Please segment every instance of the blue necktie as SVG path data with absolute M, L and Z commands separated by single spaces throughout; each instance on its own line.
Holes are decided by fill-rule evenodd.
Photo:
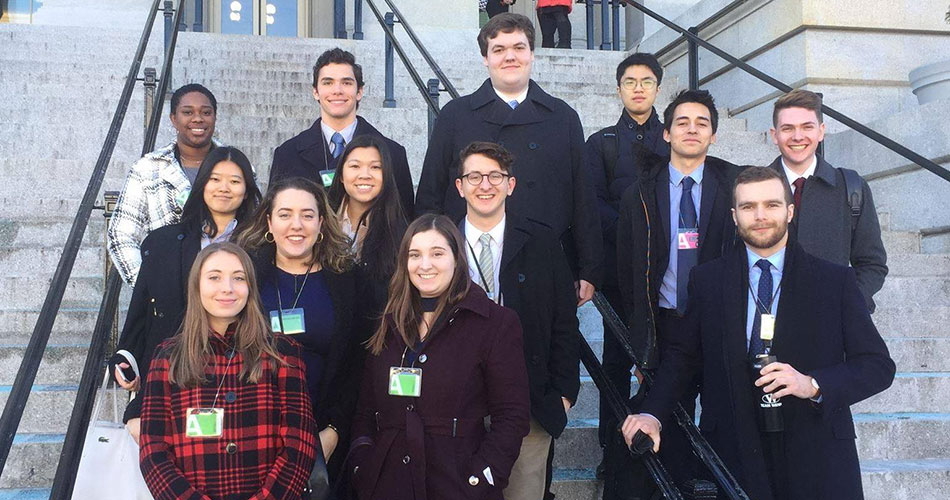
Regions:
M 515 109 L 519 104 L 520 103 L 516 100 L 512 100 L 508 102 L 508 105 L 513 109 Z
M 686 309 L 688 293 L 688 282 L 690 270 L 695 266 L 698 260 L 698 249 L 677 249 L 677 282 L 676 286 L 677 310 L 682 315 Z M 687 228 L 693 229 L 698 231 L 696 211 L 691 192 L 695 182 L 691 177 L 687 176 L 682 179 L 682 191 L 679 209 L 679 222 L 678 227 L 682 229 Z
M 343 151 L 345 142 L 343 136 L 339 132 L 335 132 L 331 137 L 331 142 L 334 146 L 334 149 L 331 156 L 335 159 L 339 158 Z
M 761 275 L 759 279 L 757 292 L 758 300 L 753 318 L 753 324 L 749 346 L 749 354 L 752 359 L 757 355 L 765 352 L 765 345 L 760 335 L 761 329 L 761 314 L 771 312 L 773 284 L 773 278 L 770 271 L 771 263 L 765 259 L 760 259 L 755 265 L 761 269 Z

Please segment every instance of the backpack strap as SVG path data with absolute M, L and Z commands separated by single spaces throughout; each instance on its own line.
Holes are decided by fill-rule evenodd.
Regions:
M 858 218 L 862 215 L 863 193 L 862 178 L 855 170 L 844 168 L 838 168 L 845 182 L 847 198 L 851 213 L 851 226 L 852 232 L 855 230 Z
M 609 186 L 615 178 L 616 168 L 619 158 L 619 137 L 616 125 L 612 125 L 601 130 L 603 141 L 602 145 L 603 159 L 606 168 L 607 184 Z

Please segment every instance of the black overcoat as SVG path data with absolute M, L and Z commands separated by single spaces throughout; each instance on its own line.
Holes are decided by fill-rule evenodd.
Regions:
M 142 263 L 131 298 L 125 323 L 116 350 L 127 350 L 134 356 L 142 376 L 146 376 L 155 348 L 164 340 L 175 335 L 180 327 L 186 307 L 187 287 L 187 278 L 197 255 L 201 248 L 201 233 L 197 225 L 175 224 L 156 229 L 148 234 L 141 245 Z M 127 405 L 123 419 L 139 418 L 141 409 L 141 398 L 136 398 Z M 145 388 L 144 377 L 139 386 Z M 120 360 L 114 357 L 113 363 Z
M 787 248 L 776 319 L 773 354 L 802 373 L 813 377 L 821 385 L 821 403 L 789 396 L 782 399 L 790 500 L 831 500 L 863 498 L 853 421 L 849 406 L 888 388 L 893 380 L 896 369 L 883 340 L 875 328 L 852 270 L 808 255 L 798 244 L 792 242 Z M 756 398 L 746 339 L 748 287 L 748 257 L 742 245 L 721 258 L 694 268 L 691 274 L 690 295 L 685 327 L 672 338 L 654 385 L 642 407 L 644 412 L 665 418 L 696 373 L 702 373 L 702 409 L 700 429 L 751 499 L 772 500 L 755 412 Z
M 319 172 L 327 169 L 327 160 L 330 156 L 321 128 L 321 119 L 317 119 L 311 127 L 281 144 L 274 151 L 269 177 L 269 185 L 280 179 L 295 177 L 303 177 L 323 185 Z M 364 118 L 357 116 L 357 126 L 353 137 L 367 134 L 371 134 L 382 138 L 387 144 L 393 165 L 393 172 L 401 203 L 406 214 L 413 214 L 413 185 L 405 148 L 398 143 L 384 136 Z
M 416 398 L 393 396 L 388 393 L 390 367 L 410 365 L 404 358 L 406 344 L 391 329 L 381 354 L 367 356 L 358 409 L 353 427 L 354 445 L 349 471 L 356 469 L 353 482 L 361 500 L 453 500 L 469 498 L 501 500 L 512 467 L 519 454 L 522 439 L 529 431 L 529 399 L 520 325 L 514 312 L 489 300 L 481 288 L 471 282 L 469 292 L 427 338 L 414 365 L 422 369 L 421 397 Z M 490 485 L 483 471 L 489 467 L 494 485 Z M 486 433 L 485 419 L 489 415 L 491 431 Z
M 481 87 L 472 94 L 452 100 L 443 107 L 434 127 L 427 151 L 416 197 L 416 215 L 428 212 L 444 214 L 459 221 L 466 211 L 465 200 L 459 197 L 455 185 L 460 151 L 473 141 L 489 141 L 501 144 L 514 156 L 512 173 L 518 180 L 518 188 L 507 201 L 509 211 L 548 225 L 561 240 L 573 270 L 580 278 L 595 284 L 600 284 L 602 253 L 602 242 L 594 188 L 583 165 L 584 145 L 583 130 L 577 112 L 563 101 L 548 94 L 531 80 L 526 99 L 514 111 L 496 95 L 490 80 L 486 80 Z

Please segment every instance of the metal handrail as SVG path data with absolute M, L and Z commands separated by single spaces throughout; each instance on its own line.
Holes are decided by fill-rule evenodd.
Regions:
M 386 23 L 383 16 L 373 0 L 366 0 L 366 1 L 387 37 L 390 41 L 398 54 L 410 76 L 431 111 L 435 113 L 439 112 L 438 103 L 434 102 L 428 93 L 426 85 L 410 61 L 405 51 L 400 44 L 393 31 Z M 400 22 L 405 22 L 401 17 Z
M 99 310 L 96 323 L 84 366 L 80 382 L 52 487 L 51 498 L 71 498 L 82 454 L 85 438 L 95 401 L 98 385 L 103 375 L 103 361 L 107 356 L 106 350 L 113 323 L 115 319 L 122 282 L 116 269 L 112 267 L 107 275 L 105 291 Z M 148 127 L 145 133 L 142 150 L 143 156 L 154 149 L 157 135 L 161 122 L 165 97 L 171 77 L 175 50 L 184 10 L 184 0 L 178 0 L 175 17 L 169 28 L 171 32 L 168 38 L 169 42 L 166 47 L 160 80 L 155 95 Z M 166 1 L 166 8 L 170 6 L 170 2 Z
M 399 19 L 410 39 L 414 44 L 436 76 L 453 99 L 458 98 L 459 94 L 458 92 L 428 51 L 423 45 L 411 27 L 392 0 L 385 0 L 387 4 L 392 11 Z
M 750 0 L 734 0 L 721 9 L 711 15 L 691 28 L 695 28 L 697 34 L 704 29 L 707 28 Z M 673 50 L 683 43 L 687 41 L 685 37 L 680 37 L 653 53 L 659 59 L 669 52 Z
M 749 500 L 748 496 L 696 426 L 693 420 L 681 405 L 677 404 L 674 415 L 677 424 L 684 430 L 697 457 L 704 463 L 723 493 L 731 500 Z M 629 331 L 626 326 L 601 292 L 596 292 L 592 301 L 606 322 L 607 328 L 636 367 L 640 365 L 636 354 L 629 340 L 630 336 Z M 647 370 L 642 370 L 644 383 L 648 386 L 653 385 L 653 374 Z
M 950 181 L 950 171 L 901 144 L 832 108 L 822 103 L 822 113 L 840 122 L 859 133 L 947 181 Z M 736 67 L 758 79 L 784 92 L 792 91 L 792 87 L 757 69 L 720 48 L 686 29 L 633 0 L 619 0 L 633 7 L 679 33 L 691 43 L 695 43 L 727 61 Z
M 93 209 L 115 147 L 130 101 L 161 0 L 154 0 L 132 62 L 114 115 L 91 177 L 72 225 L 47 294 L 0 419 L 0 473 L 4 468 L 19 424 L 57 315 Z

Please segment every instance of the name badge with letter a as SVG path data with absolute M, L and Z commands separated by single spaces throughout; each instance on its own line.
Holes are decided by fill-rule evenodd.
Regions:
M 698 228 L 679 228 L 677 234 L 677 246 L 678 250 L 682 250 L 699 249 L 699 235 Z
M 224 410 L 220 408 L 187 408 L 186 413 L 186 437 L 193 438 L 201 438 L 220 437 L 222 434 Z
M 389 381 L 389 394 L 394 396 L 407 397 L 418 397 L 421 395 L 422 373 L 422 368 L 391 367 Z

